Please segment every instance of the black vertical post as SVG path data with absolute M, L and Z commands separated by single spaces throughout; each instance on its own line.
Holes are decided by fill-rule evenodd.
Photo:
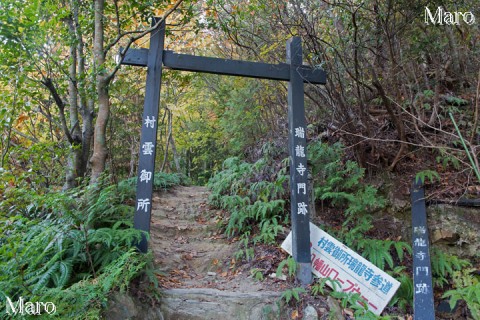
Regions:
M 162 21 L 158 28 L 152 31 L 150 39 L 150 47 L 148 51 L 147 74 L 146 87 L 142 125 L 140 147 L 135 210 L 134 223 L 135 228 L 149 233 L 152 203 L 153 186 L 155 163 L 157 132 L 160 94 L 162 71 L 162 62 L 164 45 L 165 29 L 165 21 Z M 148 251 L 148 243 L 145 233 L 138 245 L 139 250 L 144 253 Z M 156 24 L 159 18 L 153 18 L 152 26 Z
M 413 254 L 413 272 L 414 294 L 414 320 L 435 320 L 433 292 L 432 282 L 431 265 L 429 250 L 429 242 L 427 222 L 425 199 L 423 184 L 419 181 L 414 181 L 411 194 L 412 210 L 412 232 Z
M 292 238 L 292 253 L 294 260 L 298 263 L 297 278 L 301 284 L 308 284 L 312 281 L 310 248 L 309 207 L 308 179 L 307 162 L 306 129 L 304 102 L 304 83 L 302 78 L 298 71 L 302 64 L 302 52 L 301 41 L 299 37 L 293 37 L 287 41 L 287 61 L 290 65 L 290 79 L 288 87 L 288 110 L 289 132 L 290 176 L 291 202 Z

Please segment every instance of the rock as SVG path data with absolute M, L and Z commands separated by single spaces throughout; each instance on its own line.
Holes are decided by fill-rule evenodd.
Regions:
M 124 319 L 139 320 L 211 320 L 224 319 L 247 320 L 272 320 L 279 319 L 281 314 L 279 303 L 280 293 L 274 292 L 234 292 L 205 288 L 197 288 L 195 289 L 172 289 L 163 291 L 160 305 L 156 306 L 147 305 L 126 293 L 114 293 L 108 302 L 109 306 L 104 314 L 105 319 L 110 320 Z M 307 320 L 315 320 L 319 317 L 303 319 Z
M 305 308 L 303 318 L 302 320 L 318 320 L 318 314 L 314 307 L 313 307 L 309 305 Z
M 108 303 L 109 305 L 107 309 L 104 314 L 105 319 L 109 320 L 126 319 L 151 320 L 164 320 L 163 315 L 158 305 L 156 308 L 145 304 L 132 297 L 126 293 L 117 292 L 113 294 Z
M 272 273 L 268 275 L 270 276 L 268 277 L 281 280 L 285 281 L 287 280 L 287 276 L 283 274 L 280 275 L 280 277 L 277 277 L 276 273 Z
M 319 308 L 318 311 L 318 315 L 321 316 L 326 315 L 328 312 L 326 308 Z
M 453 309 L 450 308 L 450 304 L 448 300 L 442 300 L 437 306 L 436 308 L 437 312 L 444 313 L 448 313 L 452 314 L 453 313 L 457 310 L 458 304 L 458 303 L 455 305 Z
M 224 319 L 247 320 L 271 320 L 279 318 L 280 312 L 277 302 L 280 297 L 280 293 L 274 292 L 234 292 L 205 288 L 193 288 L 191 289 L 170 289 L 162 292 L 161 309 L 165 320 L 173 319 L 192 320 L 211 320 Z
M 480 250 L 480 234 L 478 231 L 480 228 L 480 211 L 478 207 L 474 208 L 470 208 L 440 204 L 427 207 L 428 221 L 428 225 L 430 230 L 430 239 L 435 246 L 443 251 L 460 257 L 466 259 L 471 259 L 477 255 Z
M 404 199 L 396 197 L 397 196 L 393 196 L 392 195 L 391 200 L 392 209 L 396 211 L 400 211 L 404 210 L 410 206 L 410 202 Z
M 327 299 L 327 304 L 329 308 L 330 312 L 329 311 L 330 316 L 329 319 L 332 319 L 343 320 L 344 318 L 342 311 L 342 310 L 338 301 L 330 296 L 328 296 Z
M 450 244 L 454 244 L 460 239 L 460 235 L 457 233 L 450 230 L 441 229 L 437 229 L 432 231 L 431 238 L 432 243 L 443 242 L 441 243 Z

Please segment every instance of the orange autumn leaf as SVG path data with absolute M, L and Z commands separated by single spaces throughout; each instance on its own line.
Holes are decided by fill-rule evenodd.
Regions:
M 23 113 L 22 114 L 21 113 L 17 119 L 17 123 L 20 124 L 29 118 L 28 117 L 28 116 Z
M 298 310 L 294 310 L 291 315 L 291 319 L 298 319 L 299 315 Z

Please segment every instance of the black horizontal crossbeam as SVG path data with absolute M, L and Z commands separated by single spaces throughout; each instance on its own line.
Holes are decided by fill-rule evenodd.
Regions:
M 163 65 L 167 68 L 175 70 L 199 72 L 235 76 L 240 76 L 273 80 L 290 81 L 290 65 L 285 63 L 277 64 L 273 64 L 216 58 L 181 54 L 165 50 L 163 53 Z M 299 66 L 298 71 L 305 83 L 322 84 L 326 84 L 326 74 L 324 70 L 320 69 L 315 69 L 308 66 Z M 147 66 L 148 49 L 129 49 L 121 64 L 137 66 Z

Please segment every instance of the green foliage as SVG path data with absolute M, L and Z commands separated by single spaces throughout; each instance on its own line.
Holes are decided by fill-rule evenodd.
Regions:
M 7 295 L 13 301 L 21 297 L 28 301 L 52 301 L 57 307 L 56 316 L 62 318 L 84 318 L 99 317 L 111 292 L 115 290 L 125 291 L 132 279 L 142 273 L 152 259 L 151 254 L 138 254 L 132 245 L 139 241 L 141 232 L 132 228 L 133 208 L 125 204 L 133 201 L 130 190 L 123 185 L 109 185 L 104 179 L 95 185 L 81 187 L 65 192 L 50 192 L 42 195 L 26 190 L 17 193 L 11 192 L 9 196 L 15 196 L 15 200 L 0 202 L 0 255 L 5 258 L 0 261 L 0 299 L 4 302 Z
M 177 110 L 175 116 L 177 120 L 175 132 L 178 151 L 182 156 L 184 167 L 187 174 L 197 184 L 205 184 L 211 177 L 213 173 L 221 169 L 222 162 L 229 157 L 243 155 L 245 151 L 257 142 L 259 136 L 263 136 L 268 130 L 266 123 L 261 117 L 268 109 L 264 107 L 259 97 L 264 96 L 266 86 L 259 80 L 240 78 L 227 78 L 216 75 L 193 75 L 189 82 L 188 90 L 175 101 L 176 106 L 181 106 L 181 110 Z M 211 55 L 209 48 L 205 55 Z M 188 87 L 182 84 L 183 90 Z
M 357 239 L 357 250 L 359 250 L 365 258 L 384 271 L 387 264 L 390 269 L 394 269 L 394 260 L 391 252 L 395 252 L 400 262 L 403 261 L 405 251 L 411 254 L 412 250 L 409 244 L 405 242 L 401 241 L 384 240 L 364 238 L 365 239 Z
M 263 276 L 264 269 L 254 268 L 250 270 L 250 273 L 254 279 L 258 281 L 263 281 L 264 279 L 264 274 Z
M 347 224 L 352 218 L 352 216 L 369 213 L 382 208 L 386 205 L 385 199 L 378 195 L 377 191 L 374 187 L 360 183 L 364 176 L 364 169 L 359 167 L 357 163 L 349 160 L 345 162 L 342 160 L 344 156 L 342 145 L 337 143 L 333 145 L 324 144 L 319 141 L 314 141 L 308 145 L 308 152 L 309 160 L 312 165 L 312 172 L 314 179 L 314 190 L 316 198 L 327 202 L 333 206 L 337 206 L 345 209 L 345 214 L 348 219 Z
M 141 273 L 152 258 L 151 254 L 146 255 L 138 253 L 133 247 L 122 254 L 105 268 L 96 278 L 86 277 L 63 289 L 57 287 L 45 289 L 34 299 L 41 301 L 53 301 L 57 309 L 55 316 L 62 319 L 69 318 L 83 318 L 88 319 L 97 318 L 102 318 L 102 312 L 107 305 L 108 298 L 113 291 L 120 291 L 125 292 L 129 286 L 132 279 L 136 277 Z
M 289 257 L 286 259 L 282 260 L 279 264 L 277 268 L 276 273 L 277 278 L 281 278 L 283 269 L 286 265 L 287 267 L 287 272 L 288 276 L 292 277 L 295 276 L 297 268 L 297 264 L 293 258 L 294 257 Z
M 244 259 L 247 261 L 251 261 L 254 257 L 255 251 L 254 253 L 254 248 L 250 246 L 250 232 L 247 231 L 246 233 L 242 234 L 241 238 L 239 242 L 239 248 L 235 254 L 235 259 L 238 260 Z
M 443 148 L 440 148 L 436 150 L 439 154 L 435 159 L 437 163 L 441 164 L 444 169 L 445 169 L 450 165 L 452 165 L 455 170 L 459 170 L 460 168 L 460 163 L 457 157 L 453 154 L 448 152 Z
M 159 191 L 157 190 L 167 189 L 172 187 L 176 185 L 189 185 L 189 179 L 182 174 L 175 173 L 155 172 L 153 180 L 153 189 Z M 129 191 L 134 193 L 137 183 L 138 177 L 134 177 L 127 179 L 120 182 L 118 187 L 125 190 L 127 192 Z
M 209 181 L 208 185 L 212 192 L 209 200 L 211 204 L 226 210 L 230 213 L 224 230 L 228 236 L 241 235 L 256 229 L 258 233 L 253 242 L 274 243 L 278 232 L 283 230 L 283 225 L 289 219 L 286 210 L 286 202 L 283 198 L 287 197 L 286 186 L 289 178 L 285 175 L 285 168 L 273 165 L 268 155 L 253 164 L 243 162 L 236 157 L 225 160 L 222 171 L 218 173 Z
M 457 256 L 451 255 L 445 253 L 439 249 L 434 247 L 431 251 L 431 257 L 432 273 L 434 285 L 441 287 L 449 283 L 448 279 L 452 277 L 454 273 L 463 269 L 471 266 L 470 262 L 466 260 L 458 258 Z
M 287 304 L 293 299 L 294 297 L 295 301 L 299 302 L 300 300 L 300 294 L 305 293 L 306 293 L 306 290 L 302 287 L 296 287 L 294 288 L 288 289 L 283 292 L 281 296 L 281 299 L 284 299 Z
M 315 283 L 311 286 L 311 293 L 315 296 L 320 295 L 324 295 L 328 292 L 324 291 L 327 286 L 330 286 L 335 292 L 336 288 L 337 288 L 341 286 L 340 282 L 338 280 L 334 280 L 328 277 L 324 277 L 326 278 L 316 278 L 316 279 Z
M 413 281 L 410 275 L 406 270 L 406 267 L 402 266 L 396 266 L 391 273 L 392 277 L 393 276 L 401 283 L 399 288 L 389 303 L 390 307 L 391 306 L 395 305 L 403 311 L 406 311 L 407 306 L 412 304 L 413 298 L 413 294 L 414 290 L 413 285 Z
M 471 153 L 471 151 L 467 146 L 465 140 L 462 135 L 453 115 L 452 112 L 449 112 L 449 115 L 452 122 L 455 128 L 462 145 L 469 160 L 472 168 L 476 175 L 478 182 L 480 182 L 480 168 L 479 168 L 477 163 L 475 162 Z
M 315 141 L 310 144 L 308 153 L 312 166 L 312 171 L 314 178 L 314 189 L 316 197 L 330 205 L 344 210 L 345 219 L 342 230 L 336 234 L 346 245 L 362 253 L 363 256 L 381 269 L 387 267 L 394 269 L 394 252 L 399 261 L 403 260 L 404 252 L 412 253 L 410 245 L 405 242 L 398 241 L 374 239 L 364 236 L 372 227 L 373 212 L 383 208 L 386 204 L 385 199 L 379 195 L 377 189 L 372 186 L 361 183 L 364 177 L 364 169 L 360 168 L 356 162 L 350 161 L 343 161 L 344 155 L 343 148 L 339 143 L 330 146 L 319 141 Z
M 378 319 L 378 317 L 370 311 L 368 309 L 367 302 L 363 299 L 359 293 L 350 293 L 337 291 L 333 291 L 330 296 L 340 300 L 340 306 L 343 308 L 348 308 L 353 310 L 354 312 L 355 319 Z
M 480 319 L 480 281 L 477 277 L 473 276 L 473 272 L 476 270 L 472 268 L 466 268 L 460 271 L 454 271 L 452 279 L 453 279 L 454 289 L 446 291 L 443 296 L 443 298 L 450 298 L 450 307 L 453 311 L 453 309 L 459 300 L 464 300 L 471 313 L 472 317 L 476 320 Z
M 431 181 L 430 182 L 440 181 L 440 175 L 436 171 L 426 169 L 428 170 L 423 170 L 417 173 L 415 177 L 416 182 L 419 183 L 423 184 L 426 182 L 426 178 Z
M 451 105 L 456 106 L 464 106 L 468 105 L 468 101 L 464 99 L 458 97 L 452 96 L 447 96 L 446 98 L 446 102 Z

